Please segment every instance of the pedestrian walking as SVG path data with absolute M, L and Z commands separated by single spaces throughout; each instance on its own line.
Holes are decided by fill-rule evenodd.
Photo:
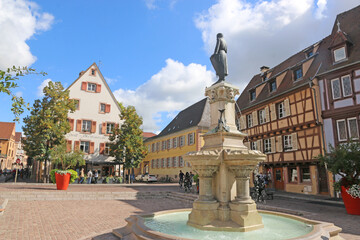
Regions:
M 91 180 L 93 176 L 93 174 L 91 170 L 89 170 L 87 174 L 87 184 L 91 184 Z
M 79 184 L 82 184 L 84 180 L 85 175 L 84 172 L 84 168 L 82 168 L 80 172 L 80 175 Z
M 99 178 L 98 171 L 99 170 L 95 170 L 94 176 L 95 182 L 93 183 L 97 184 L 98 176 Z

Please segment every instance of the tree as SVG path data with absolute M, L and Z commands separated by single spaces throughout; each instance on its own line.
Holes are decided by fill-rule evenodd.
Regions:
M 65 142 L 61 144 L 56 146 L 51 150 L 50 155 L 52 162 L 57 165 L 61 165 L 61 169 L 64 170 L 68 170 L 69 168 L 76 167 L 77 165 L 81 166 L 85 165 L 85 161 L 83 157 L 84 153 L 78 150 L 69 152 L 67 152 L 66 146 Z
M 4 93 L 10 96 L 12 101 L 12 106 L 11 110 L 13 113 L 15 117 L 14 121 L 19 121 L 19 116 L 23 113 L 25 108 L 29 109 L 29 104 L 25 102 L 23 98 L 21 96 L 17 96 L 14 92 L 14 89 L 18 87 L 17 81 L 19 77 L 24 76 L 30 74 L 38 74 L 45 75 L 47 74 L 43 72 L 37 73 L 34 69 L 25 67 L 17 67 L 13 66 L 12 68 L 8 68 L 6 71 L 0 70 L 0 93 Z
M 351 142 L 340 144 L 335 148 L 329 145 L 330 152 L 324 156 L 320 155 L 318 158 L 322 163 L 326 165 L 330 172 L 340 175 L 342 178 L 339 183 L 336 184 L 336 189 L 339 190 L 340 186 L 348 187 L 354 184 L 360 184 L 360 142 Z
M 115 162 L 123 164 L 124 168 L 131 169 L 138 166 L 147 153 L 147 149 L 143 143 L 143 132 L 140 127 L 143 123 L 142 118 L 137 115 L 135 107 L 131 106 L 125 107 L 120 103 L 118 103 L 120 107 L 121 111 L 120 118 L 123 122 L 120 127 L 116 126 L 112 133 L 109 137 L 110 142 L 110 156 L 115 157 Z
M 47 163 L 50 159 L 49 157 L 53 148 L 59 145 L 64 144 L 65 140 L 65 136 L 70 130 L 70 125 L 67 120 L 67 115 L 69 111 L 75 111 L 75 101 L 69 98 L 69 90 L 65 91 L 61 83 L 59 82 L 54 83 L 50 81 L 43 91 L 45 95 L 42 100 L 36 100 L 30 115 L 24 118 L 24 125 L 23 130 L 26 137 L 24 144 L 24 148 L 28 155 L 28 156 L 45 163 L 44 174 L 44 181 L 48 181 L 47 170 Z

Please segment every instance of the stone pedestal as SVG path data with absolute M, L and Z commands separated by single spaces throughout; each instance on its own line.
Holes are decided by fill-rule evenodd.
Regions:
M 243 139 L 247 135 L 237 130 L 235 122 L 235 95 L 239 93 L 237 88 L 225 82 L 221 82 L 206 89 L 205 95 L 209 97 L 211 117 L 211 128 L 209 132 L 204 135 L 204 146 L 200 151 L 194 152 L 190 152 L 183 157 L 185 161 L 190 162 L 193 170 L 199 174 L 200 188 L 199 198 L 194 202 L 192 211 L 189 215 L 188 225 L 204 229 L 234 231 L 248 231 L 257 229 L 263 227 L 262 218 L 258 213 L 254 201 L 250 198 L 249 189 L 249 183 L 250 175 L 258 163 L 266 159 L 265 155 L 258 151 L 249 150 L 243 143 Z M 236 184 L 236 196 L 231 196 L 231 189 L 233 184 Z

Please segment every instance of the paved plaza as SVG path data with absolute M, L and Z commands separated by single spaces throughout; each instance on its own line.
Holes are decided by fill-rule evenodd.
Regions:
M 47 200 L 22 200 L 16 197 L 8 200 L 4 213 L 0 217 L 0 239 L 45 239 L 57 239 L 94 239 L 98 240 L 109 239 L 115 239 L 110 232 L 114 229 L 126 225 L 125 219 L 132 214 L 139 214 L 171 209 L 188 208 L 192 207 L 191 201 L 184 201 L 180 198 L 185 198 L 185 194 L 181 193 L 176 184 L 147 184 L 117 185 L 70 185 L 68 191 L 57 191 L 55 185 L 43 184 L 0 184 L 0 205 L 5 199 L 2 195 L 11 196 L 35 194 L 40 199 L 46 199 L 41 196 L 53 195 Z M 319 198 L 315 198 L 276 192 L 273 200 L 267 201 L 266 205 L 259 205 L 259 209 L 274 209 L 300 215 L 310 219 L 324 221 L 333 222 L 338 226 L 343 228 L 342 236 L 346 239 L 360 239 L 360 216 L 347 215 L 343 203 Z M 79 199 L 69 200 L 56 200 L 73 193 Z M 110 200 L 91 200 L 92 196 L 102 195 Z M 171 198 L 164 193 L 176 193 L 175 198 Z M 147 199 L 144 195 L 150 192 L 153 194 Z M 190 196 L 193 200 L 196 196 Z

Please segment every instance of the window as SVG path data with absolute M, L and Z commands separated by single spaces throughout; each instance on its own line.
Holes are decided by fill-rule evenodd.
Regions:
M 156 145 L 156 151 L 160 151 L 160 142 L 157 142 Z
M 343 119 L 341 120 L 337 120 L 337 128 L 338 136 L 338 140 L 341 141 L 347 140 L 346 127 L 345 120 Z
M 333 79 L 335 80 L 331 80 L 332 92 L 333 99 L 337 99 L 341 97 L 340 83 L 339 79 Z
M 91 75 L 93 75 L 93 77 L 96 73 L 95 69 L 91 69 Z
M 85 120 L 83 120 L 82 123 L 82 132 L 90 132 L 91 130 L 91 121 Z
M 92 83 L 88 83 L 88 87 L 87 90 L 91 92 L 96 92 L 96 84 Z
M 303 167 L 300 169 L 301 175 L 301 182 L 311 182 L 310 170 L 309 167 Z
M 289 182 L 296 182 L 298 181 L 297 174 L 297 168 L 295 167 L 290 167 L 288 168 L 289 172 Z
M 251 101 L 255 100 L 256 96 L 256 94 L 255 90 L 251 90 L 253 91 L 250 91 L 250 101 Z
M 269 83 L 270 85 L 270 92 L 274 92 L 277 88 L 276 81 L 273 81 Z
M 167 149 L 171 149 L 171 140 L 169 138 L 167 141 Z
M 173 148 L 177 148 L 178 138 L 173 138 Z
M 79 100 L 78 99 L 74 99 L 75 105 L 75 109 L 78 110 L 79 110 Z
M 165 160 L 167 159 L 162 158 L 161 161 L 161 168 L 165 168 Z
M 271 151 L 271 140 L 269 139 L 264 139 L 264 153 L 270 153 Z
M 111 144 L 107 143 L 105 145 L 104 151 L 104 155 L 109 155 L 110 153 L 110 145 Z
M 247 120 L 248 128 L 250 128 L 254 125 L 253 124 L 252 114 L 250 114 L 246 116 Z
M 166 167 L 169 168 L 171 167 L 171 158 L 167 158 L 167 162 Z
M 162 149 L 163 151 L 166 150 L 166 141 L 162 141 Z
M 284 102 L 281 102 L 277 105 L 278 109 L 278 117 L 280 118 L 284 118 L 286 115 L 284 106 Z
M 113 130 L 115 126 L 115 124 L 113 123 L 107 123 L 106 132 L 108 134 L 112 134 Z
M 180 144 L 179 142 L 180 147 L 184 146 L 185 142 L 185 138 L 186 137 L 182 136 L 179 138 Z
M 348 120 L 347 118 L 348 124 L 349 138 L 352 139 L 359 139 L 359 135 L 357 123 L 357 119 L 355 118 L 349 118 Z
M 258 112 L 259 116 L 259 122 L 260 124 L 264 124 L 266 121 L 266 116 L 265 109 L 261 109 L 263 110 L 259 110 L 259 114 Z
M 351 96 L 352 94 L 351 80 L 349 75 L 345 76 L 341 78 L 342 80 L 343 95 L 344 97 Z
M 256 142 L 251 142 L 250 145 L 250 149 L 253 150 L 258 150 L 257 142 L 255 141 Z
M 80 144 L 80 151 L 84 152 L 85 153 L 89 153 L 90 142 L 86 141 L 81 141 Z
M 281 170 L 277 169 L 276 169 L 275 173 L 275 177 L 276 181 L 282 181 L 282 174 Z
M 184 167 L 184 162 L 182 157 L 180 155 L 179 160 L 179 167 Z
M 155 152 L 155 144 L 154 142 L 151 146 L 152 150 L 152 152 Z
M 307 58 L 309 58 L 314 55 L 313 50 L 309 51 L 306 53 Z
M 296 69 L 294 72 L 294 77 L 295 81 L 301 79 L 303 76 L 302 68 L 298 68 L 300 69 Z
M 189 135 L 188 133 L 188 145 L 190 145 L 194 144 L 194 133 L 190 133 Z
M 178 164 L 177 157 L 173 157 L 173 167 L 178 167 Z
M 334 58 L 335 62 L 338 62 L 347 58 L 346 57 L 345 47 L 344 47 L 334 50 Z
M 287 151 L 292 150 L 292 136 L 290 135 L 285 135 L 284 137 L 283 135 L 284 145 L 284 151 Z
M 106 104 L 102 103 L 100 105 L 100 113 L 105 113 L 106 109 Z

